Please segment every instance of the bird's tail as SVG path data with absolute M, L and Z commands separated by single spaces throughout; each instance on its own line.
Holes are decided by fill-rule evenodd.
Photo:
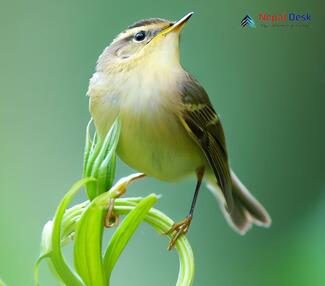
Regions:
M 215 177 L 212 181 L 212 178 L 208 180 L 207 186 L 212 193 L 218 200 L 220 204 L 221 209 L 224 215 L 230 226 L 242 235 L 243 235 L 250 229 L 253 224 L 264 227 L 269 227 L 271 223 L 271 219 L 267 212 L 264 208 L 252 195 L 247 189 L 240 181 L 235 174 L 231 170 L 232 188 L 232 192 L 234 204 L 232 210 L 228 211 L 225 200 L 221 191 L 221 190 L 215 181 Z

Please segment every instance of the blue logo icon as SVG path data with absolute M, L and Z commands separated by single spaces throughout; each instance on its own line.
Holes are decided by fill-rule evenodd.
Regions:
M 255 28 L 255 26 L 256 28 L 255 23 L 252 17 L 248 15 L 246 15 L 241 21 L 241 25 L 242 27 L 246 27 L 247 26 L 251 28 Z

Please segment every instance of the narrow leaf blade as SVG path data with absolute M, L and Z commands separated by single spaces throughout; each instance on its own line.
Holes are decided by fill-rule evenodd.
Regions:
M 126 217 L 115 232 L 110 241 L 106 250 L 104 257 L 104 268 L 106 272 L 107 278 L 108 282 L 110 277 L 113 269 L 119 257 L 125 248 L 127 244 L 135 232 L 137 228 L 144 218 L 148 212 L 157 201 L 157 195 L 151 194 L 140 202 Z
M 74 255 L 74 259 L 75 267 L 78 273 L 82 278 L 86 285 L 106 286 L 105 281 L 105 276 L 103 272 L 102 261 L 102 245 L 103 223 L 104 210 L 101 206 L 96 204 L 96 198 L 84 213 L 78 223 L 78 226 L 75 234 Z
M 80 286 L 85 284 L 81 280 L 72 270 L 65 260 L 62 253 L 61 246 L 61 226 L 63 217 L 66 209 L 70 203 L 77 192 L 85 185 L 90 182 L 95 180 L 92 178 L 85 178 L 78 181 L 72 186 L 68 192 L 64 197 L 60 203 L 53 220 L 52 241 L 52 251 L 51 260 L 56 271 L 60 276 L 63 282 L 70 286 Z

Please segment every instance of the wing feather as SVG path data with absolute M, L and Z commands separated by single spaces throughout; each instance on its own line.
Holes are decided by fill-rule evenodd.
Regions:
M 189 134 L 200 147 L 204 153 L 213 171 L 223 193 L 227 206 L 228 211 L 231 211 L 233 204 L 232 192 L 231 187 L 232 185 L 227 153 L 226 148 L 224 132 L 219 118 L 213 108 L 206 92 L 200 84 L 188 75 L 182 86 L 181 96 L 184 107 L 183 113 L 179 117 L 183 125 Z

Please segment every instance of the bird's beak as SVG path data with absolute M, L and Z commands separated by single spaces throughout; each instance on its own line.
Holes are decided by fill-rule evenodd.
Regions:
M 166 35 L 171 32 L 180 32 L 185 24 L 191 17 L 194 13 L 195 12 L 190 12 L 178 21 L 176 23 L 160 32 L 159 35 Z

